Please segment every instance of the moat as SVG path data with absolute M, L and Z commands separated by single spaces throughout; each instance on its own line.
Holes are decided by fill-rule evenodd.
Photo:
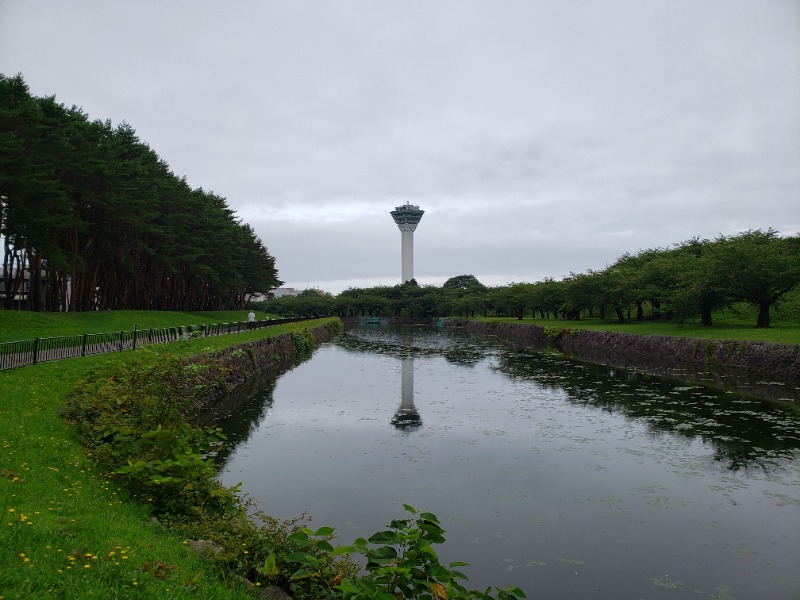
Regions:
M 465 561 L 470 588 L 520 586 L 530 598 L 660 599 L 673 598 L 764 598 L 792 600 L 800 597 L 800 413 L 795 407 L 636 372 L 569 360 L 559 355 L 519 349 L 490 338 L 420 327 L 355 328 L 317 350 L 312 358 L 280 377 L 275 385 L 259 392 L 221 423 L 234 445 L 221 459 L 223 484 L 241 486 L 271 516 L 288 519 L 307 512 L 314 526 L 335 526 L 341 544 L 380 531 L 391 519 L 404 517 L 403 503 L 439 515 L 448 540 L 439 550 L 441 562 Z

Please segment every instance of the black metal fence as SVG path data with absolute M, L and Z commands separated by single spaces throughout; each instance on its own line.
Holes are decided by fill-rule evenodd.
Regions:
M 0 370 L 68 358 L 135 349 L 138 345 L 165 343 L 193 337 L 211 337 L 312 319 L 318 317 L 293 317 L 256 321 L 196 325 L 137 330 L 115 332 L 41 338 L 30 340 L 0 343 Z

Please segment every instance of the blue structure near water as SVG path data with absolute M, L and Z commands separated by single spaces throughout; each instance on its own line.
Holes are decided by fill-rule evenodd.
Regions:
M 372 325 L 389 325 L 389 317 L 358 317 L 358 322 L 359 326 Z

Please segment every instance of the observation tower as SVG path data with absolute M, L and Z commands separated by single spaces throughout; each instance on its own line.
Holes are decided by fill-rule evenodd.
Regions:
M 419 206 L 407 204 L 395 208 L 395 210 L 390 213 L 401 232 L 402 268 L 402 278 L 401 283 L 408 282 L 414 278 L 413 271 L 413 234 L 425 211 L 419 209 Z

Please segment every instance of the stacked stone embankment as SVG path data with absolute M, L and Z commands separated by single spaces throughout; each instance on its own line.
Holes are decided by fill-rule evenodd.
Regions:
M 502 338 L 540 347 L 551 344 L 563 352 L 589 360 L 599 360 L 615 358 L 630 364 L 649 365 L 691 365 L 696 369 L 708 371 L 722 370 L 785 380 L 800 380 L 800 345 L 741 340 L 735 341 L 710 340 L 658 335 L 642 335 L 618 332 L 541 326 L 537 325 L 499 322 L 483 322 L 467 320 L 448 320 L 448 325 L 463 326 L 466 330 L 476 333 L 495 335 Z
M 205 424 L 213 420 L 216 416 L 230 413 L 240 401 L 248 397 L 251 388 L 266 385 L 295 364 L 299 356 L 299 351 L 290 333 L 240 344 L 209 354 L 193 357 L 187 362 L 201 364 L 208 367 L 199 371 L 192 384 L 205 389 L 198 396 L 194 411 L 198 424 Z M 322 325 L 307 330 L 314 337 L 315 347 L 335 336 L 336 329 Z

